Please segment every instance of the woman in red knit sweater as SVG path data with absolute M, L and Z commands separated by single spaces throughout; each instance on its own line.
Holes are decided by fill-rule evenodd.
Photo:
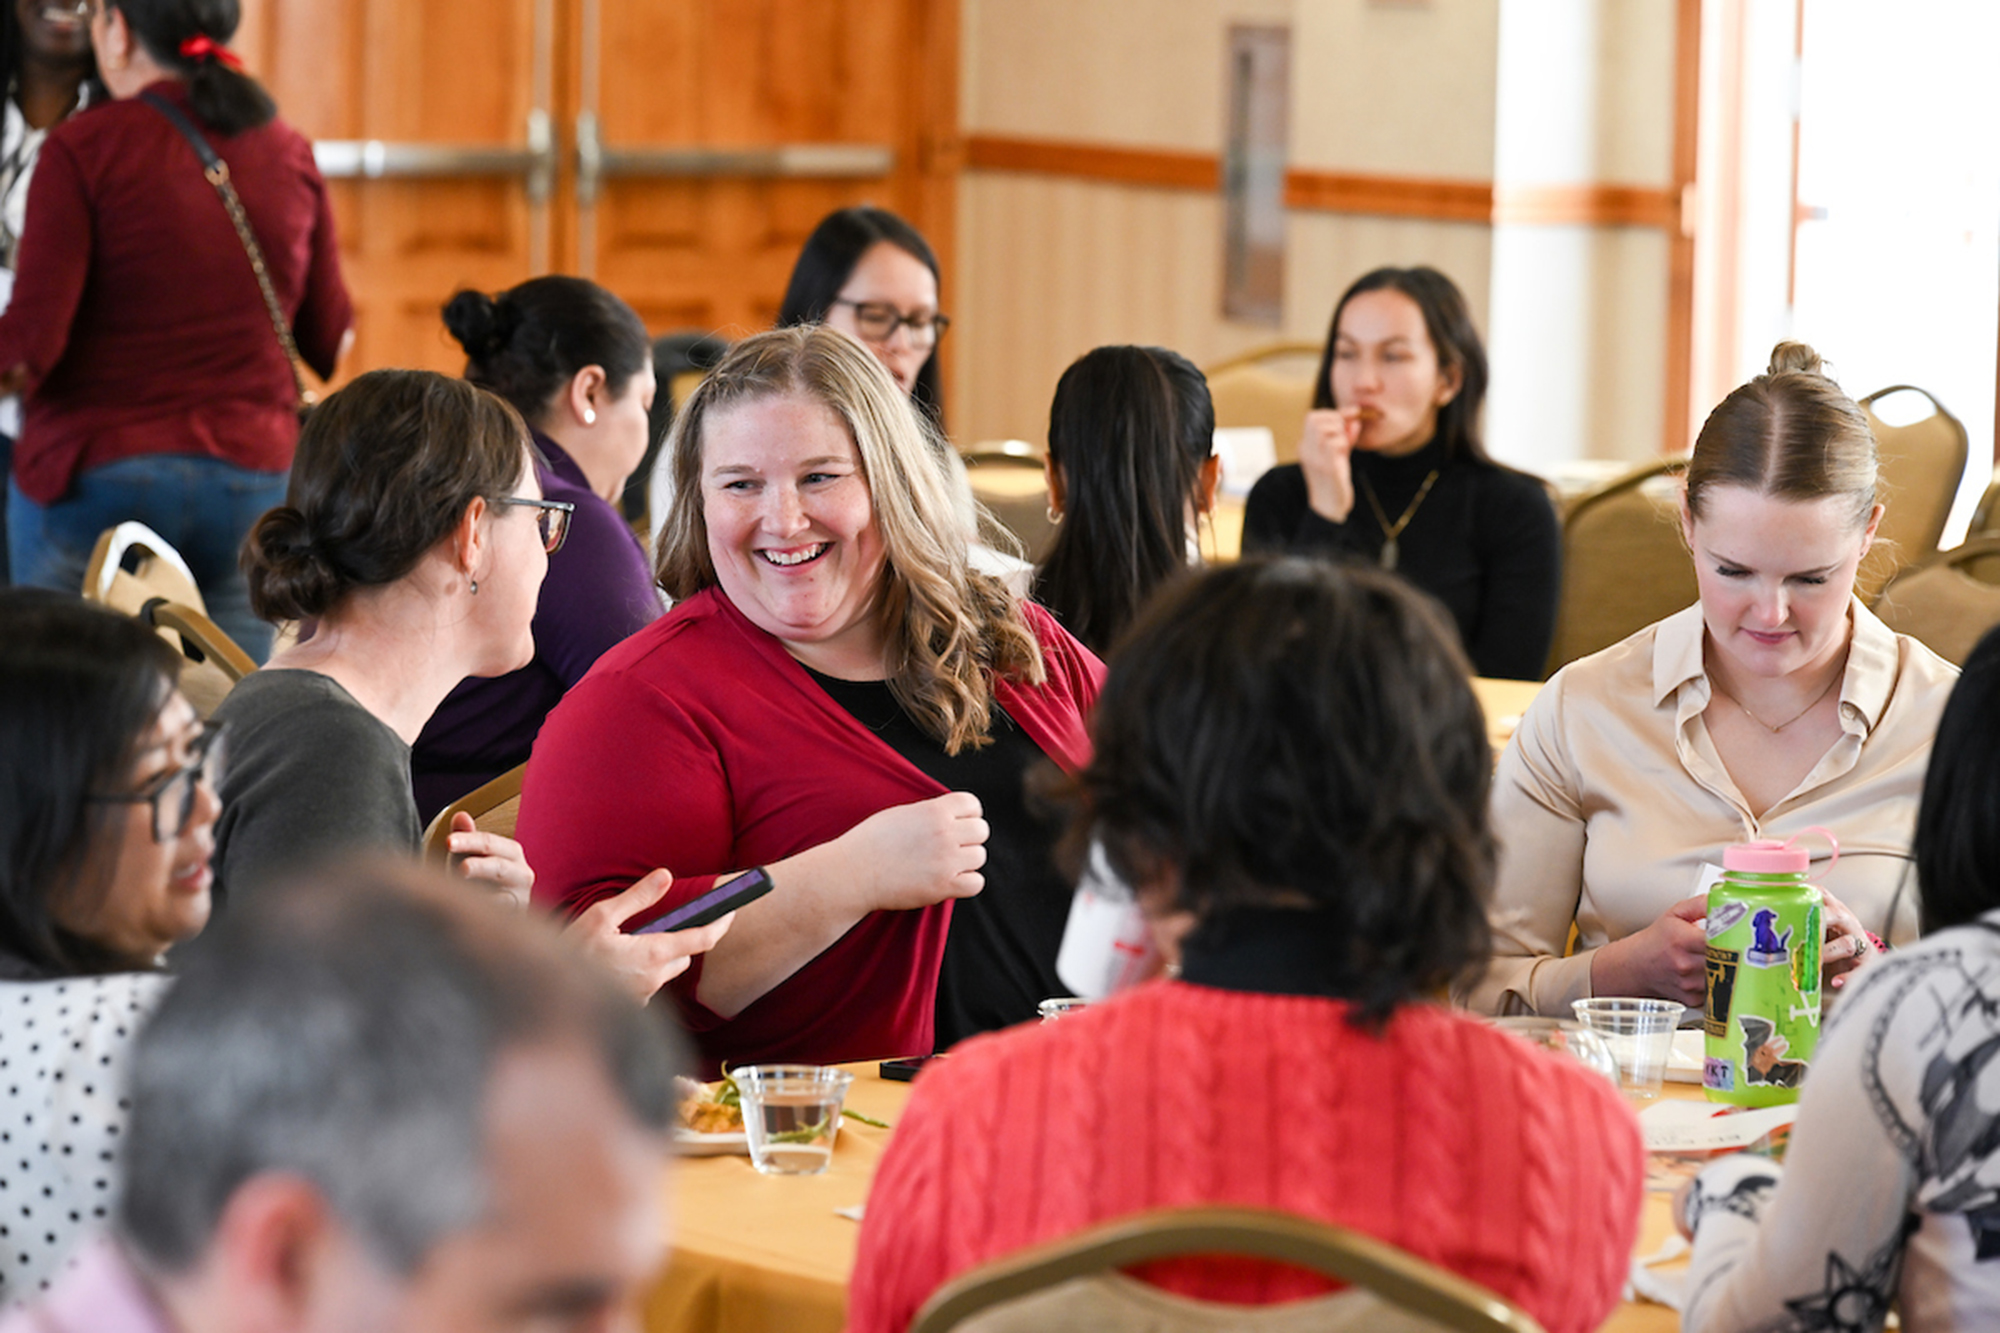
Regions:
M 1464 660 L 1436 606 L 1381 573 L 1285 559 L 1217 569 L 1155 603 L 1114 660 L 1093 723 L 1095 757 L 1080 779 L 1083 813 L 1181 963 L 1180 979 L 1153 983 L 1059 1023 L 973 1039 L 919 1081 L 874 1183 L 851 1292 L 852 1333 L 902 1331 L 931 1292 L 958 1273 L 1018 1249 L 1156 1206 L 1214 1203 L 1281 1209 L 1367 1232 L 1501 1293 L 1557 1333 L 1595 1328 L 1617 1300 L 1637 1226 L 1644 1171 L 1636 1123 L 1607 1081 L 1437 1003 L 1449 979 L 1484 960 L 1493 847 L 1484 818 L 1491 759 Z M 1301 1270 L 1217 1259 L 1149 1265 L 1138 1276 L 1183 1296 L 1256 1305 L 1316 1295 L 1328 1285 Z

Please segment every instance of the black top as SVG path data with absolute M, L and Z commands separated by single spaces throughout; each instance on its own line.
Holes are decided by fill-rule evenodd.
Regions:
M 1477 675 L 1540 680 L 1552 641 L 1559 589 L 1560 529 L 1543 483 L 1530 475 L 1468 459 L 1446 460 L 1443 442 L 1435 439 L 1414 454 L 1396 458 L 1359 450 L 1351 455 L 1356 500 L 1346 523 L 1334 523 L 1310 509 L 1305 475 L 1296 463 L 1271 469 L 1254 485 L 1246 505 L 1243 552 L 1320 554 L 1375 563 L 1386 539 L 1363 483 L 1371 487 L 1391 525 L 1403 514 L 1434 467 L 1440 475 L 1400 536 L 1397 572 L 1444 604 L 1452 615 Z
M 1039 1001 L 1069 993 L 1055 974 L 1055 961 L 1067 921 L 1073 890 L 1056 868 L 1053 852 L 1063 821 L 1031 811 L 1024 789 L 1027 770 L 1047 759 L 1039 747 L 994 703 L 991 745 L 951 756 L 903 712 L 886 682 L 851 682 L 811 672 L 812 677 L 836 703 L 915 767 L 948 789 L 975 795 L 990 826 L 982 893 L 955 901 L 935 1001 L 936 1049 L 943 1050 L 968 1036 L 1036 1018 Z

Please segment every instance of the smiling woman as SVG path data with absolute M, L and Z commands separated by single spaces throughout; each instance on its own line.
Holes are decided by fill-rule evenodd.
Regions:
M 1704 995 L 1706 871 L 1730 844 L 1827 827 L 1840 842 L 1840 861 L 1814 877 L 1829 891 L 1824 962 L 1832 987 L 1877 948 L 1871 933 L 1900 942 L 1914 937 L 1918 900 L 1909 872 L 1912 824 L 1937 721 L 1957 672 L 1915 640 L 1893 634 L 1853 596 L 1855 574 L 1879 524 L 1875 444 L 1861 411 L 1825 376 L 1812 349 L 1790 342 L 1775 349 L 1769 372 L 1733 392 L 1705 422 L 1688 468 L 1683 524 L 1696 569 L 1700 603 L 1558 673 L 1537 697 L 1503 755 L 1495 781 L 1494 822 L 1503 850 L 1493 907 L 1495 964 L 1462 998 L 1489 1012 L 1530 1011 L 1567 1016 L 1570 1001 L 1590 994 L 1656 996 L 1699 1007 Z M 1575 953 L 1563 956 L 1572 921 L 1579 932 Z
M 971 566 L 946 477 L 934 464 L 926 424 L 875 357 L 852 338 L 817 325 L 758 335 L 733 348 L 679 412 L 669 443 L 677 498 L 658 547 L 658 574 L 675 610 L 610 652 L 550 715 L 527 771 L 518 833 L 539 871 L 536 899 L 577 912 L 630 876 L 626 867 L 665 865 L 679 877 L 666 906 L 678 905 L 731 872 L 767 866 L 777 890 L 742 911 L 728 938 L 672 990 L 709 1064 L 926 1054 L 966 1034 L 1032 1017 L 1038 1001 L 1063 991 L 1052 970 L 1070 898 L 1051 854 L 1059 829 L 1026 806 L 1023 775 L 1046 758 L 1073 770 L 1087 757 L 1082 721 L 1103 668 L 1047 616 Z

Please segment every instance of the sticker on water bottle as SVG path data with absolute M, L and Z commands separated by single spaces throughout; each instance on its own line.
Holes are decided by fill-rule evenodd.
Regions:
M 1731 1061 L 1710 1056 L 1705 1058 L 1703 1082 L 1705 1088 L 1727 1092 L 1735 1091 L 1735 1067 Z

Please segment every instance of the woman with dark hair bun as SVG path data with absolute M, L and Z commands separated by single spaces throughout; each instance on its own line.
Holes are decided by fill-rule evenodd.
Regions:
M 1095 755 L 1080 776 L 1076 836 L 1093 833 L 1146 912 L 1179 978 L 1147 983 L 1059 1021 L 970 1039 L 919 1080 L 872 1187 L 851 1290 L 848 1326 L 856 1333 L 906 1330 L 930 1293 L 965 1270 L 1114 1218 L 1168 1205 L 1226 1205 L 1286 1211 L 1363 1232 L 1494 1289 L 1555 1333 L 1594 1330 L 1619 1299 L 1637 1226 L 1644 1160 L 1633 1117 L 1607 1079 L 1450 1010 L 1437 998 L 1448 981 L 1483 961 L 1493 850 L 1485 809 L 1491 769 L 1483 722 L 1449 626 L 1434 604 L 1383 573 L 1294 559 L 1249 561 L 1195 576 L 1153 601 L 1124 637 L 1091 721 Z M 1204 1258 L 1146 1265 L 1133 1276 L 1186 1297 L 1259 1306 L 1323 1294 L 1329 1284 L 1294 1267 Z M 1156 1327 L 1157 1308 L 1108 1291 L 1103 1309 L 1071 1326 Z M 1325 1310 L 1324 1327 L 1362 1327 Z
M 582 278 L 547 275 L 493 295 L 462 290 L 443 308 L 446 327 L 467 351 L 466 379 L 504 398 L 527 421 L 539 453 L 535 471 L 545 498 L 574 504 L 567 540 L 552 556 L 534 616 L 534 660 L 498 678 L 470 678 L 455 688 L 431 717 L 412 750 L 411 763 L 419 816 L 425 820 L 468 791 L 526 761 L 545 715 L 607 649 L 657 618 L 664 606 L 644 549 L 615 506 L 629 475 L 645 454 L 655 382 L 649 337 L 637 314 L 614 294 Z
M 1592 995 L 1656 997 L 1702 1007 L 1707 983 L 1706 895 L 1729 845 L 1829 829 L 1840 844 L 1837 863 L 1818 863 L 1814 880 L 1827 891 L 1826 936 L 1818 955 L 1831 999 L 1852 969 L 1883 945 L 1914 939 L 1918 895 L 1903 892 L 1919 791 L 1955 669 L 1915 639 L 1893 633 L 1854 596 L 1855 576 L 1879 525 L 1877 446 L 1864 413 L 1827 374 L 1812 347 L 1790 341 L 1774 347 L 1767 372 L 1732 391 L 1704 421 L 1688 463 L 1681 519 L 1699 590 L 1698 603 L 1560 670 L 1534 700 L 1498 764 L 1493 815 L 1503 849 L 1493 908 L 1494 965 L 1462 998 L 1481 1011 L 1568 1015 L 1573 1000 Z
M 1480 440 L 1478 420 L 1487 386 L 1487 359 L 1463 296 L 1447 276 L 1429 267 L 1375 269 L 1350 286 L 1335 307 L 1296 463 L 1275 468 L 1254 485 L 1245 512 L 1244 550 L 1329 554 L 1392 569 L 1449 608 L 1477 675 L 1539 680 L 1552 642 L 1559 583 L 1560 534 L 1554 510 L 1541 481 L 1493 462 Z
M 28 395 L 7 498 L 12 574 L 16 582 L 75 591 L 99 532 L 129 518 L 152 526 L 188 560 L 216 623 L 259 659 L 269 650 L 269 630 L 253 616 L 235 556 L 256 516 L 281 501 L 297 435 L 303 363 L 322 377 L 331 375 L 352 321 L 326 194 L 307 139 L 275 118 L 272 102 L 227 45 L 239 22 L 239 0 L 95 0 L 91 7 L 91 40 L 113 103 L 50 130 L 30 189 L 15 297 L 0 321 L 0 389 Z M 228 204 L 204 172 L 203 152 L 216 154 L 237 203 Z
M 1692 1332 L 1803 1326 L 1880 1329 L 1892 1307 L 1909 1333 L 2000 1327 L 2000 1275 L 1991 1257 L 2000 1215 L 2000 1143 L 1993 1134 L 1995 1057 L 2000 1051 L 2000 745 L 2000 631 L 1975 647 L 1942 713 L 1923 786 L 1915 834 L 1915 874 L 1922 887 L 1922 941 L 1868 965 L 1848 989 L 1816 1049 L 1782 1166 L 1768 1157 L 1730 1156 L 1707 1168 L 1681 1198 L 1680 1220 L 1695 1242 L 1682 1327 Z
M 1220 462 L 1213 453 L 1214 413 L 1205 378 L 1187 359 L 1162 347 L 1099 347 L 1072 364 L 1059 380 L 1051 410 L 1046 463 L 1052 512 L 1061 515 L 1054 541 L 1037 572 L 1034 593 L 1080 641 L 1102 656 L 1160 583 L 1186 568 L 1198 550 L 1193 535 L 1198 518 L 1213 507 Z

